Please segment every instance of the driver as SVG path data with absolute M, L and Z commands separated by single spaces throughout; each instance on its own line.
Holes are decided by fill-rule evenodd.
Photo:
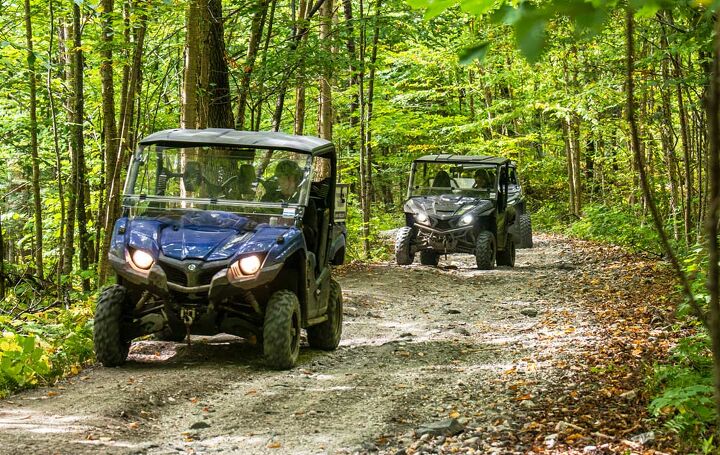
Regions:
M 277 184 L 278 188 L 275 192 L 275 198 L 283 200 L 293 200 L 303 176 L 303 172 L 299 165 L 294 161 L 289 159 L 285 159 L 277 163 L 274 173 L 277 180 Z M 314 201 L 310 198 L 307 206 L 304 210 L 302 229 L 309 251 L 315 253 L 318 233 L 317 209 Z
M 292 160 L 286 159 L 279 162 L 276 167 L 274 172 L 278 185 L 279 198 L 285 200 L 291 199 L 296 192 L 303 175 L 303 172 L 298 164 Z

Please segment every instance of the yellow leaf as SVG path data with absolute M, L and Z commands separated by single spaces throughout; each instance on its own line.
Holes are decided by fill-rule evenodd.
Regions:
M 449 417 L 455 419 L 453 418 L 458 418 L 460 415 L 460 413 L 455 410 L 453 410 L 453 411 L 449 413 Z
M 274 449 L 281 448 L 282 446 L 280 442 L 271 442 L 265 447 L 267 448 Z

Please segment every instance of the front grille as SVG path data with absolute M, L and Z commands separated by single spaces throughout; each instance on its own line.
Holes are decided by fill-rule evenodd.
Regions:
M 176 268 L 168 264 L 164 263 L 160 263 L 161 267 L 165 273 L 168 281 L 182 286 L 188 286 L 188 281 L 187 276 L 184 271 Z
M 437 220 L 435 225 L 434 228 L 437 229 L 450 229 L 451 227 L 449 220 Z
M 208 269 L 203 270 L 199 273 L 197 285 L 206 285 L 210 284 L 215 274 L 224 268 L 224 266 L 219 267 L 215 267 Z

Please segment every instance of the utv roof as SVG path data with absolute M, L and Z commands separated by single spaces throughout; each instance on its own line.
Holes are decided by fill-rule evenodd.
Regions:
M 334 150 L 334 145 L 329 141 L 317 137 L 292 135 L 278 132 L 239 131 L 232 129 L 210 128 L 206 129 L 168 129 L 151 134 L 140 141 L 140 145 L 180 146 L 185 144 L 208 145 L 222 145 L 269 149 L 278 149 L 294 151 L 311 154 L 316 154 Z
M 414 160 L 416 162 L 439 162 L 462 163 L 484 164 L 497 165 L 502 165 L 510 161 L 508 158 L 496 157 L 472 155 L 442 154 L 436 155 L 428 155 L 420 157 Z

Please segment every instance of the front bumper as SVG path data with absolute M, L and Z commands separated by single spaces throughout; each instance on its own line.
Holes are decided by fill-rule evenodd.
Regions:
M 231 261 L 217 261 L 209 262 L 194 260 L 177 260 L 161 255 L 148 271 L 139 271 L 132 267 L 127 261 L 116 256 L 109 255 L 110 263 L 117 274 L 127 281 L 139 287 L 144 288 L 161 297 L 169 300 L 207 298 L 210 302 L 235 295 L 245 295 L 247 291 L 266 284 L 274 280 L 282 267 L 282 263 L 269 266 L 264 266 L 254 275 L 232 280 L 228 277 L 228 268 Z
M 417 230 L 415 245 L 415 251 L 432 250 L 444 253 L 470 253 L 474 252 L 473 225 L 447 229 L 441 229 L 415 223 Z

